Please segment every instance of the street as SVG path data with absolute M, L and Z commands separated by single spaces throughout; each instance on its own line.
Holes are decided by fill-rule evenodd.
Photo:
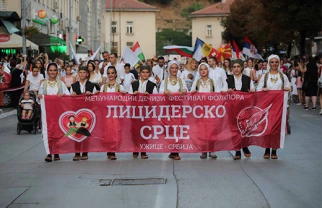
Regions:
M 0 207 L 16 208 L 20 207 L 29 208 L 85 207 L 146 208 L 168 208 L 221 207 L 264 208 L 268 207 L 277 208 L 316 208 L 321 207 L 322 185 L 322 116 L 318 116 L 318 111 L 304 111 L 301 106 L 291 105 L 291 135 L 286 135 L 285 149 L 278 151 L 279 160 L 263 160 L 264 148 L 250 147 L 253 157 L 246 159 L 243 155 L 240 161 L 233 161 L 234 151 L 217 152 L 218 159 L 209 159 L 203 160 L 199 158 L 200 154 L 181 154 L 183 160 L 175 161 L 167 158 L 168 154 L 149 154 L 149 160 L 133 159 L 131 153 L 119 153 L 116 161 L 107 160 L 105 153 L 90 153 L 88 161 L 72 162 L 73 154 L 61 155 L 61 160 L 57 162 L 47 163 L 43 160 L 46 156 L 40 132 L 35 135 L 22 130 L 21 135 L 17 135 L 16 130 L 17 119 L 14 115 L 0 120 Z M 128 179 L 138 179 L 165 178 L 166 184 L 142 185 L 123 185 L 111 184 L 113 179 Z

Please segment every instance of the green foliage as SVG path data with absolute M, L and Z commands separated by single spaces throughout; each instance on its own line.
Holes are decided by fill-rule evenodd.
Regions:
M 190 17 L 190 15 L 191 13 L 202 9 L 204 7 L 198 2 L 192 4 L 188 7 L 183 9 L 181 13 L 181 16 L 186 18 L 188 20 L 192 19 Z
M 156 44 L 157 56 L 162 55 L 165 53 L 163 47 L 168 45 L 172 45 L 191 46 L 192 44 L 192 36 L 186 34 L 186 31 L 178 31 L 171 29 L 164 29 L 163 31 L 159 32 L 156 33 Z
M 26 37 L 28 38 L 33 35 L 36 34 L 40 33 L 40 32 L 39 28 L 38 28 L 34 26 L 28 26 L 30 27 L 26 27 L 24 31 Z
M 242 1 L 235 1 L 230 8 L 230 16 L 222 22 L 226 29 L 223 35 L 223 39 L 231 41 L 233 39 L 240 43 L 242 42 L 245 36 L 248 36 L 258 48 L 265 48 L 271 46 L 275 46 L 275 50 L 278 45 L 284 44 L 289 45 L 294 40 L 300 39 L 300 51 L 303 56 L 305 52 L 305 38 L 312 38 L 321 30 L 321 2 L 314 0 L 269 0 L 271 1 L 263 0 L 244 0 Z

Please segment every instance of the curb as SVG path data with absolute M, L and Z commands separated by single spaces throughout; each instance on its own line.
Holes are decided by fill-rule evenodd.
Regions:
M 3 119 L 7 117 L 12 116 L 17 114 L 17 110 L 15 109 L 8 112 L 4 113 L 2 113 L 0 115 L 0 119 Z

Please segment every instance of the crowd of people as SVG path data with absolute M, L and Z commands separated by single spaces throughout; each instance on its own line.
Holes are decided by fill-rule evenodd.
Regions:
M 176 60 L 166 61 L 164 57 L 159 57 L 155 60 L 149 58 L 143 65 L 135 66 L 120 62 L 116 53 L 105 52 L 102 53 L 103 61 L 95 60 L 84 61 L 78 65 L 74 59 L 68 62 L 57 58 L 52 62 L 46 54 L 41 54 L 37 57 L 28 59 L 24 55 L 9 60 L 5 58 L 2 62 L 8 61 L 12 76 L 12 84 L 18 84 L 23 78 L 25 82 L 24 92 L 32 92 L 37 94 L 39 99 L 43 99 L 43 95 L 55 95 L 62 96 L 67 95 L 76 96 L 82 94 L 92 95 L 101 92 L 116 92 L 134 94 L 144 93 L 149 94 L 163 93 L 169 96 L 178 92 L 183 95 L 189 92 L 193 93 L 200 92 L 215 92 L 230 93 L 237 90 L 251 93 L 257 91 L 282 90 L 289 91 L 293 95 L 292 100 L 299 105 L 304 105 L 304 110 L 309 110 L 310 97 L 312 101 L 312 110 L 316 110 L 317 95 L 320 99 L 320 105 L 322 101 L 322 58 L 314 57 L 287 60 L 271 54 L 266 60 L 258 60 L 248 59 L 247 61 L 226 59 L 222 62 L 213 57 L 204 57 L 200 61 L 190 58 L 186 64 L 181 63 Z M 29 100 L 28 93 L 24 93 L 25 97 L 20 104 L 24 111 L 23 117 L 27 119 L 33 103 Z M 266 148 L 263 158 L 268 159 L 278 159 L 277 150 Z M 79 147 L 75 147 L 76 151 L 73 161 L 88 160 L 88 153 L 80 153 Z M 59 155 L 47 155 L 45 161 L 60 160 Z M 246 157 L 250 157 L 252 152 L 245 146 L 242 150 Z M 181 159 L 179 153 L 171 153 L 168 157 L 177 160 Z M 111 160 L 117 160 L 115 152 L 111 152 L 106 155 Z M 236 151 L 234 159 L 241 159 L 241 151 Z M 140 158 L 147 159 L 148 155 L 143 151 Z M 209 154 L 205 152 L 199 157 L 205 159 Z M 209 153 L 210 157 L 217 158 L 215 153 Z M 138 157 L 140 153 L 134 152 L 133 157 Z M 0 69 L 3 71 L 3 65 Z

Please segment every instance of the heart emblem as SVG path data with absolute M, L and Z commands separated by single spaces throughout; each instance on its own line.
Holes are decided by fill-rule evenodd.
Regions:
M 81 142 L 91 135 L 91 133 L 95 126 L 96 122 L 96 117 L 94 113 L 91 110 L 83 108 L 75 112 L 73 111 L 68 111 L 63 113 L 59 118 L 59 125 L 65 136 L 77 142 Z

